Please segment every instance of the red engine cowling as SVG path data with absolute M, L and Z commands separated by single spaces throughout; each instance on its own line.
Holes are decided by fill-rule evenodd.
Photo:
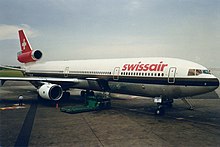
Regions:
M 19 62 L 24 63 L 33 62 L 38 60 L 41 59 L 42 55 L 42 52 L 39 50 L 33 50 L 23 53 L 22 52 L 18 53 L 18 54 L 17 58 Z

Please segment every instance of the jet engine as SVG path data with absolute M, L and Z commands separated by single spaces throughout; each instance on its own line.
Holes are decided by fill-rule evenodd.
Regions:
M 23 52 L 19 52 L 17 56 L 17 58 L 19 62 L 24 63 L 33 62 L 38 60 L 41 59 L 42 55 L 42 52 L 39 50 L 30 50 L 32 51 L 25 52 L 21 53 Z
M 60 99 L 63 95 L 63 90 L 61 86 L 56 84 L 47 83 L 43 85 L 38 89 L 38 92 L 40 96 L 41 97 L 45 99 L 53 100 L 56 101 Z

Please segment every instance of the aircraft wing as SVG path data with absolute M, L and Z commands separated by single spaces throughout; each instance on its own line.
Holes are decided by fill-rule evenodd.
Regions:
M 32 81 L 47 82 L 66 82 L 77 83 L 80 81 L 76 78 L 58 78 L 42 77 L 0 77 L 0 86 L 2 86 L 3 85 L 5 81 L 27 81 L 31 82 Z

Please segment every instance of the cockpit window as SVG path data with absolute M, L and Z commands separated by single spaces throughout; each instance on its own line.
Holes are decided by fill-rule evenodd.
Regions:
M 195 74 L 195 69 L 189 69 L 188 74 L 188 76 L 194 76 Z
M 188 76 L 197 76 L 201 74 L 210 74 L 210 71 L 208 70 L 194 69 L 189 69 L 188 74 Z
M 202 74 L 202 70 L 196 69 L 196 75 L 198 75 Z
M 203 70 L 203 73 L 206 74 L 211 74 L 209 70 Z

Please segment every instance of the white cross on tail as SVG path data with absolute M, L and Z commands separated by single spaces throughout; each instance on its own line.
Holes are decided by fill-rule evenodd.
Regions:
M 27 44 L 26 43 L 24 38 L 22 44 L 23 50 L 25 50 Z

